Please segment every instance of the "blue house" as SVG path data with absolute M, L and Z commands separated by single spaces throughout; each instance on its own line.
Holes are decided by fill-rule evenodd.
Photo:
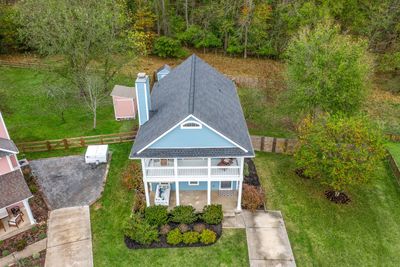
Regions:
M 139 73 L 135 83 L 139 121 L 140 126 L 130 155 L 131 159 L 141 159 L 147 207 L 153 204 L 166 205 L 192 205 L 201 209 L 203 205 L 214 203 L 222 203 L 225 210 L 231 209 L 241 210 L 241 202 L 244 159 L 254 157 L 254 153 L 246 123 L 234 83 L 194 54 L 182 63 L 156 82 L 150 95 L 149 78 L 145 73 Z

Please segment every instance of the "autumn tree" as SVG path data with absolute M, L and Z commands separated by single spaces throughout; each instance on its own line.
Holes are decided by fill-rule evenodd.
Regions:
M 339 33 L 339 27 L 328 22 L 319 24 L 313 29 L 306 27 L 293 39 L 289 45 L 287 52 L 287 60 L 288 66 L 287 70 L 290 102 L 303 114 L 310 114 L 314 116 L 321 112 L 336 113 L 340 112 L 349 114 L 353 114 L 359 110 L 368 92 L 369 84 L 369 79 L 372 68 L 371 60 L 367 52 L 367 42 L 360 40 L 355 40 L 351 36 L 345 35 Z
M 304 174 L 315 179 L 321 183 L 330 186 L 337 196 L 345 190 L 349 189 L 350 186 L 363 184 L 374 177 L 374 171 L 384 156 L 385 152 L 381 131 L 365 117 L 361 116 L 349 117 L 341 115 L 336 115 L 330 116 L 326 115 L 314 120 L 309 117 L 305 119 L 299 129 L 299 138 L 295 154 L 294 155 L 297 166 L 304 169 Z

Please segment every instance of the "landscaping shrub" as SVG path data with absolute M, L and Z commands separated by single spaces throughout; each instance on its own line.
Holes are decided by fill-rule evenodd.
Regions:
M 211 204 L 213 205 L 208 205 L 204 207 L 202 217 L 203 221 L 208 224 L 218 224 L 222 222 L 223 218 L 223 216 L 222 205 L 218 204 Z
M 122 182 L 125 187 L 129 190 L 134 190 L 134 189 L 140 192 L 144 193 L 144 187 L 142 177 L 141 169 L 139 165 L 135 162 L 129 164 L 125 170 L 122 175 Z
M 142 192 L 137 191 L 135 194 L 133 207 L 132 209 L 134 213 L 140 212 L 138 213 L 143 213 L 146 207 L 146 203 L 145 196 Z
M 163 36 L 156 39 L 154 44 L 153 53 L 158 56 L 165 58 L 177 58 L 182 57 L 186 54 L 181 45 L 180 41 L 171 38 L 169 37 Z
M 193 230 L 199 233 L 200 233 L 207 228 L 206 227 L 203 223 L 198 223 L 193 226 Z
M 47 237 L 47 234 L 45 233 L 40 233 L 38 237 L 40 240 L 41 240 Z
M 2 257 L 6 257 L 6 256 L 10 255 L 10 251 L 8 250 L 3 250 L 2 253 Z
M 172 210 L 171 214 L 172 216 L 171 221 L 174 222 L 179 223 L 190 224 L 196 221 L 197 220 L 197 216 L 195 213 L 195 209 L 191 206 L 177 206 Z
M 24 239 L 19 240 L 16 244 L 15 247 L 17 251 L 22 251 L 27 245 L 27 241 Z
M 175 228 L 175 229 L 169 232 L 167 236 L 167 243 L 171 245 L 176 245 L 182 242 L 182 235 L 179 229 L 177 228 Z
M 250 209 L 248 210 L 254 211 L 259 208 L 263 207 L 264 199 L 264 195 L 261 188 L 258 188 L 255 186 L 244 184 L 243 185 L 243 189 L 242 204 L 245 209 Z
M 32 256 L 33 259 L 39 259 L 40 257 L 40 253 L 33 253 Z
M 190 231 L 188 232 L 187 232 L 182 235 L 182 239 L 183 243 L 188 244 L 193 244 L 198 242 L 199 238 L 199 233 L 194 231 Z
M 132 214 L 130 218 L 125 222 L 124 229 L 124 234 L 133 240 L 140 244 L 145 245 L 149 245 L 154 241 L 158 241 L 158 231 L 156 226 L 151 225 L 146 221 L 138 214 Z
M 181 232 L 181 233 L 185 233 L 185 232 L 189 231 L 189 226 L 186 224 L 180 224 L 179 223 L 178 228 Z
M 36 184 L 32 183 L 33 184 L 29 184 L 29 190 L 30 190 L 32 194 L 34 194 L 38 192 L 38 186 L 37 188 Z
M 159 233 L 162 235 L 167 235 L 171 230 L 171 226 L 167 224 L 166 224 L 162 226 L 161 225 Z
M 200 235 L 200 242 L 204 244 L 211 244 L 215 242 L 216 240 L 216 233 L 211 230 L 206 229 L 202 231 Z
M 165 206 L 161 206 L 157 205 L 159 206 L 154 206 L 146 207 L 145 210 L 145 220 L 151 225 L 160 226 L 166 224 L 168 220 L 168 214 L 167 207 Z

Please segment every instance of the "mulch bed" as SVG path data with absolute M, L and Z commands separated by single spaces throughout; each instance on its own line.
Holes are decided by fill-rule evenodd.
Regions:
M 38 252 L 40 253 L 36 256 L 33 255 L 29 257 L 25 258 L 19 260 L 19 264 L 10 265 L 10 267 L 28 266 L 43 267 L 45 266 L 46 250 L 42 250 L 44 251 Z
M 124 241 L 126 245 L 129 249 L 142 249 L 165 248 L 172 248 L 195 247 L 200 247 L 209 246 L 215 244 L 215 243 L 211 244 L 207 244 L 207 245 L 199 242 L 197 243 L 191 244 L 187 244 L 181 243 L 177 245 L 171 245 L 167 243 L 167 240 L 166 235 L 160 235 L 159 238 L 160 242 L 154 242 L 151 244 L 147 246 L 138 243 L 126 236 L 124 237 Z M 197 223 L 202 223 L 206 226 L 206 228 L 211 230 L 215 232 L 217 237 L 216 241 L 221 237 L 222 233 L 222 224 L 214 225 L 209 225 L 204 223 L 205 222 L 198 221 L 198 222 L 191 224 L 188 225 L 190 230 L 189 231 L 193 230 L 193 226 Z M 175 229 L 180 224 L 173 223 L 169 223 L 170 227 L 171 225 L 171 230 Z
M 33 215 L 37 222 L 37 224 L 30 229 L 21 233 L 20 233 L 0 242 L 0 258 L 3 257 L 3 251 L 7 251 L 9 255 L 10 254 L 18 250 L 16 244 L 25 242 L 26 246 L 30 245 L 47 237 L 47 226 L 48 212 L 49 210 L 43 198 L 42 193 L 38 189 L 35 179 L 29 172 L 23 172 L 28 185 L 34 197 L 29 200 L 29 202 Z
M 352 200 L 345 194 L 346 193 L 340 192 L 338 196 L 336 196 L 335 191 L 331 190 L 327 190 L 326 192 L 325 190 L 325 196 L 331 201 L 337 204 L 347 204 Z
M 252 159 L 246 158 L 245 161 L 245 163 L 248 167 L 248 175 L 244 175 L 244 183 L 258 187 L 261 186 L 257 172 L 256 167 Z

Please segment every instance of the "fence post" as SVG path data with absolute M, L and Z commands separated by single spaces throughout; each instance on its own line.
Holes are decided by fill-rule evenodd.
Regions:
M 68 139 L 67 141 L 67 139 L 63 139 L 64 147 L 65 149 L 69 149 Z
M 265 137 L 263 136 L 261 137 L 261 141 L 260 150 L 263 151 L 264 151 L 264 149 Z
M 81 146 L 84 147 L 85 145 L 85 141 L 83 137 L 81 137 L 80 142 Z
M 273 139 L 272 147 L 272 151 L 270 152 L 276 152 L 276 147 L 277 139 L 275 136 Z
M 47 150 L 50 151 L 51 150 L 51 146 L 50 141 L 46 141 Z

